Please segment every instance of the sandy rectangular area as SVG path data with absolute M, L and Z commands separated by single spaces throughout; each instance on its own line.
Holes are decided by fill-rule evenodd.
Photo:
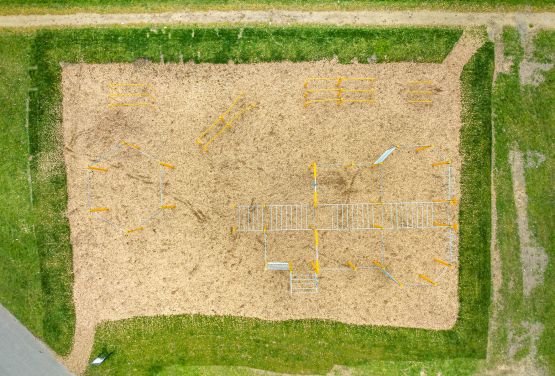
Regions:
M 444 329 L 454 326 L 458 312 L 458 273 L 433 262 L 434 257 L 446 258 L 446 229 L 389 231 L 322 232 L 320 237 L 322 271 L 319 294 L 290 295 L 288 272 L 264 271 L 262 235 L 258 233 L 229 233 L 235 222 L 234 204 L 270 204 L 283 203 L 312 204 L 310 163 L 339 164 L 373 160 L 389 147 L 434 144 L 438 148 L 417 154 L 393 154 L 383 173 L 381 193 L 374 170 L 356 168 L 322 169 L 319 173 L 322 203 L 363 203 L 380 198 L 384 201 L 426 201 L 443 197 L 446 191 L 445 181 L 428 166 L 440 157 L 452 160 L 453 196 L 460 197 L 459 187 L 460 71 L 477 46 L 466 47 L 444 64 L 365 64 L 341 65 L 334 62 L 256 64 L 252 65 L 168 64 L 143 63 L 98 65 L 72 64 L 63 66 L 63 121 L 69 197 L 69 216 L 74 256 L 75 285 L 74 292 L 78 322 L 94 323 L 143 315 L 193 313 L 255 317 L 270 320 L 314 318 L 335 320 L 348 323 Z M 375 103 L 334 104 L 324 103 L 303 107 L 303 84 L 307 77 L 336 77 L 374 77 Z M 207 154 L 201 152 L 194 139 L 223 112 L 240 92 L 245 92 L 247 101 L 258 105 L 212 143 Z M 275 258 L 293 260 L 300 269 L 306 266 L 311 257 L 312 232 L 269 234 L 268 245 Z M 139 231 L 126 235 L 89 213 L 89 206 L 108 207 L 105 217 L 125 230 L 133 228 L 159 207 L 159 160 L 177 166 L 163 171 L 164 203 L 177 204 Z M 153 106 L 109 106 L 114 100 L 110 83 L 147 83 L 139 89 Z M 431 105 L 410 104 L 406 98 L 407 82 L 430 79 L 433 101 Z M 147 158 L 130 147 L 99 165 L 109 171 L 95 171 L 88 190 L 88 165 L 123 140 L 138 146 L 152 157 Z M 387 269 L 407 285 L 400 288 L 375 269 L 350 271 L 342 266 L 347 260 L 366 266 L 382 254 Z M 418 273 L 441 277 L 438 286 L 419 285 Z M 455 208 L 444 221 L 457 221 Z M 117 93 L 137 93 L 137 88 L 125 88 Z M 385 249 L 380 248 L 382 234 Z

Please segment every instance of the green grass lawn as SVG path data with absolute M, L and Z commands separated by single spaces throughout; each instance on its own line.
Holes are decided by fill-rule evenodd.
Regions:
M 40 337 L 44 335 L 43 329 L 44 309 L 41 279 L 41 264 L 34 230 L 36 221 L 32 208 L 28 178 L 28 143 L 25 112 L 27 95 L 30 84 L 29 69 L 32 38 L 30 35 L 5 32 L 0 35 L 0 132 L 0 150 L 2 155 L 0 162 L 0 302 L 22 321 L 34 334 Z
M 113 357 L 100 368 L 89 369 L 89 373 L 146 374 L 160 371 L 165 373 L 178 372 L 182 366 L 237 365 L 292 372 L 327 372 L 333 364 L 347 364 L 362 372 L 388 366 L 388 361 L 406 361 L 403 367 L 449 367 L 470 373 L 479 359 L 485 357 L 489 295 L 490 182 L 489 177 L 491 141 L 491 78 L 493 66 L 493 47 L 488 42 L 473 58 L 462 74 L 464 112 L 461 145 L 464 158 L 461 181 L 464 194 L 460 206 L 460 318 L 452 331 L 437 331 L 347 325 L 328 321 L 306 320 L 275 322 L 233 317 L 184 316 L 139 318 L 101 325 L 97 333 L 94 352 L 106 349 L 115 351 Z M 72 273 L 68 223 L 65 214 L 67 202 L 65 167 L 59 133 L 61 122 L 60 62 L 87 62 L 91 63 L 130 62 L 142 57 L 159 62 L 161 52 L 165 61 L 185 61 L 226 63 L 230 60 L 240 63 L 271 61 L 309 61 L 337 57 L 341 63 L 350 63 L 354 57 L 362 63 L 375 54 L 380 62 L 409 61 L 441 63 L 461 34 L 460 30 L 438 29 L 381 29 L 314 27 L 262 28 L 255 27 L 242 30 L 237 28 L 87 29 L 44 30 L 36 33 L 26 54 L 7 62 L 7 68 L 22 71 L 22 79 L 28 81 L 26 65 L 36 65 L 38 69 L 30 80 L 39 90 L 31 102 L 31 145 L 35 208 L 30 213 L 35 225 L 35 243 L 24 248 L 34 250 L 31 258 L 38 267 L 30 281 L 37 285 L 36 298 L 26 304 L 17 299 L 22 320 L 30 303 L 39 302 L 35 319 L 43 331 L 35 330 L 53 349 L 63 354 L 69 350 L 74 326 L 74 316 L 71 298 Z M 0 277 L 8 292 L 22 279 L 18 274 Z M 26 178 L 26 149 L 20 149 L 21 161 L 14 169 Z M 15 127 L 10 114 L 0 113 L 7 127 Z M 2 198 L 8 205 L 24 186 Z M 7 98 L 11 95 L 7 85 L 1 94 Z M 15 38 L 6 53 L 18 47 Z M 10 263 L 0 258 L 2 269 Z M 0 294 L 4 304 L 10 300 Z M 448 361 L 452 357 L 469 359 Z M 16 115 L 22 117 L 23 106 Z M 0 143 L 12 142 L 2 138 Z
M 225 10 L 248 9 L 258 10 L 279 9 L 304 10 L 359 10 L 382 9 L 438 9 L 468 11 L 484 11 L 545 10 L 554 10 L 555 6 L 552 1 L 546 0 L 105 0 L 4 0 L 0 6 L 0 14 L 23 14 L 95 12 L 158 12 L 192 10 Z
M 495 183 L 497 194 L 498 222 L 498 246 L 501 257 L 503 280 L 500 292 L 499 317 L 499 329 L 494 333 L 495 339 L 492 358 L 499 362 L 518 361 L 526 357 L 535 345 L 539 360 L 550 367 L 551 374 L 555 374 L 555 295 L 553 288 L 555 281 L 555 269 L 553 261 L 555 257 L 555 217 L 553 209 L 555 205 L 555 176 L 554 169 L 555 147 L 555 70 L 544 73 L 545 81 L 538 86 L 522 85 L 519 81 L 519 67 L 525 56 L 519 40 L 519 33 L 514 29 L 506 29 L 504 33 L 505 55 L 513 61 L 511 72 L 498 77 L 494 92 L 496 172 Z M 530 228 L 538 244 L 547 252 L 549 259 L 543 282 L 526 298 L 522 291 L 522 265 L 520 259 L 520 248 L 509 158 L 509 150 L 516 146 L 523 152 L 537 152 L 545 156 L 545 161 L 537 168 L 527 168 L 525 174 Z M 555 32 L 541 32 L 536 36 L 534 55 L 525 57 L 546 63 L 555 63 Z M 527 323 L 541 323 L 544 329 L 537 343 L 526 338 Z M 524 340 L 519 343 L 514 337 L 523 336 Z M 515 348 L 514 355 L 508 350 L 511 346 Z

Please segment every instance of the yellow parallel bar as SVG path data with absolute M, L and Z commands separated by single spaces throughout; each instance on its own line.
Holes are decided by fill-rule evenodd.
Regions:
M 288 262 L 289 267 L 289 271 L 292 272 L 293 268 L 293 266 L 291 262 Z
M 313 162 L 311 165 L 311 166 L 313 169 L 313 176 L 315 180 L 317 177 L 317 166 L 316 162 Z
M 109 171 L 108 170 L 107 168 L 103 168 L 94 166 L 88 166 L 88 169 L 96 171 L 105 172 Z
M 109 211 L 109 208 L 103 207 L 100 207 L 96 208 L 91 208 L 90 207 L 89 212 L 102 212 Z
M 451 164 L 451 161 L 449 160 L 445 160 L 447 161 L 443 161 L 432 163 L 432 167 L 435 167 L 443 165 L 447 165 Z
M 423 274 L 418 274 L 419 277 L 429 283 L 435 286 L 437 286 L 437 282 L 434 281 L 430 279 L 430 278 Z
M 456 231 L 458 230 L 458 225 L 457 223 L 451 224 L 442 223 L 434 221 L 433 224 L 433 226 L 440 227 L 447 227 L 451 228 Z
M 452 269 L 455 267 L 453 264 L 448 263 L 448 262 L 438 258 L 437 258 L 432 259 L 436 262 L 448 267 Z
M 317 275 L 321 274 L 320 273 L 320 270 L 319 261 L 317 260 L 313 261 L 311 261 L 311 264 L 312 268 Z
M 174 169 L 175 169 L 175 166 L 167 163 L 161 162 L 159 162 L 160 165 L 167 168 Z
M 172 204 L 168 205 L 161 205 L 160 208 L 163 209 L 172 209 L 176 208 L 176 205 L 175 204 Z
M 411 103 L 433 103 L 432 100 L 409 100 L 406 102 Z
M 148 83 L 110 83 L 109 86 L 112 87 L 152 87 L 152 85 Z
M 417 153 L 422 151 L 433 147 L 433 145 L 424 145 L 426 146 L 421 146 L 416 148 L 415 150 Z
M 374 259 L 373 264 L 382 269 L 386 269 L 384 267 L 379 261 L 375 260 Z
M 314 243 L 316 248 L 318 247 L 319 243 L 319 237 L 318 230 L 316 229 L 313 230 L 314 236 Z
M 141 148 L 141 147 L 135 144 L 129 143 L 125 141 L 121 141 L 121 144 L 132 148 L 138 150 L 142 149 Z
M 344 264 L 353 270 L 356 271 L 357 269 L 357 267 L 350 261 L 348 261 Z
M 122 106 L 126 107 L 131 106 L 150 106 L 155 107 L 154 104 L 146 102 L 137 102 L 133 103 L 112 103 L 108 104 L 108 107 L 117 107 Z
M 113 93 L 108 95 L 109 98 L 128 97 L 150 97 L 155 98 L 149 93 Z
M 197 144 L 202 144 L 202 139 L 207 134 L 220 122 L 224 122 L 224 124 L 226 123 L 225 118 L 225 117 L 235 106 L 239 101 L 240 99 L 244 97 L 245 93 L 240 93 L 234 100 L 230 106 L 224 112 L 220 114 L 216 120 L 203 132 L 201 134 L 196 140 Z
M 135 228 L 127 230 L 127 233 L 130 233 L 138 231 L 144 230 L 144 227 L 139 227 Z
M 383 229 L 383 227 L 377 224 L 373 224 L 373 228 L 382 229 Z
M 432 93 L 432 91 L 430 90 L 407 90 L 409 91 L 405 91 L 409 94 L 427 94 L 431 95 Z

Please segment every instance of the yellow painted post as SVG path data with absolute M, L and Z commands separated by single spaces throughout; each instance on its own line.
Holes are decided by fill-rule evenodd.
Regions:
M 416 148 L 416 153 L 418 153 L 427 149 L 432 148 L 432 145 L 424 145 L 426 146 L 421 146 Z
M 445 160 L 447 161 L 443 161 L 432 163 L 432 167 L 435 167 L 443 165 L 447 165 L 451 164 L 451 161 L 449 160 Z
M 313 170 L 313 176 L 315 180 L 317 177 L 317 166 L 316 162 L 313 162 L 311 166 L 312 166 Z
M 318 206 L 318 193 L 315 189 L 314 191 L 313 198 L 313 204 L 314 208 L 317 208 Z
M 160 208 L 163 209 L 172 209 L 176 208 L 176 205 L 174 204 L 171 204 L 167 205 L 161 205 Z
M 437 282 L 436 282 L 432 280 L 427 276 L 423 274 L 418 274 L 419 277 L 429 283 L 435 286 L 437 286 Z
M 293 268 L 293 266 L 291 262 L 288 262 L 289 267 L 289 271 L 292 272 Z
M 233 226 L 232 225 L 230 231 L 231 235 L 234 235 L 237 231 L 237 227 Z
M 315 248 L 317 248 L 319 244 L 319 236 L 318 231 L 319 230 L 315 229 L 313 231 L 314 236 L 314 240 Z
M 382 269 L 386 269 L 384 267 L 379 261 L 375 260 L 374 259 L 373 264 Z
M 130 233 L 138 231 L 144 230 L 144 227 L 139 227 L 135 228 L 127 230 L 127 233 Z
M 105 172 L 109 171 L 108 170 L 107 168 L 103 168 L 94 166 L 88 166 L 88 169 L 96 171 Z
M 448 263 L 448 262 L 438 258 L 436 258 L 432 259 L 436 262 L 448 267 L 452 269 L 456 267 L 452 264 Z
M 171 169 L 175 169 L 175 166 L 171 164 L 162 162 L 159 162 L 160 165 L 167 168 Z
M 312 268 L 317 275 L 321 274 L 320 273 L 320 269 L 319 262 L 318 260 L 313 260 L 315 261 L 311 261 L 311 264 Z
M 99 207 L 95 208 L 91 208 L 90 207 L 89 212 L 102 212 L 109 211 L 109 208 L 103 207 Z
M 345 264 L 346 266 L 350 268 L 354 271 L 358 270 L 357 269 L 357 268 L 351 261 L 347 261 Z

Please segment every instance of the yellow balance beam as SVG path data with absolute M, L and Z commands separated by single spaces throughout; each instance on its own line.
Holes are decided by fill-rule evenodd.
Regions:
M 121 143 L 122 145 L 127 146 L 134 149 L 139 150 L 141 149 L 141 147 L 135 144 L 129 143 L 125 141 L 122 140 Z
M 445 160 L 447 161 L 441 161 L 433 163 L 432 162 L 432 167 L 435 167 L 443 165 L 447 165 L 451 164 L 451 161 L 449 160 Z
M 131 233 L 139 231 L 144 230 L 144 227 L 139 227 L 131 229 L 130 229 L 125 232 L 130 233 Z
M 90 207 L 89 212 L 104 212 L 109 211 L 109 208 L 103 207 L 99 207 L 95 208 L 91 208 Z
M 433 260 L 438 263 L 448 267 L 452 269 L 456 267 L 452 264 L 448 263 L 448 262 L 438 258 L 434 258 Z
M 423 151 L 427 149 L 432 148 L 432 145 L 424 145 L 426 146 L 422 146 L 418 147 L 415 149 L 416 153 Z
M 99 167 L 93 166 L 88 166 L 88 169 L 91 170 L 103 172 L 107 172 L 109 170 L 106 168 Z
M 345 266 L 349 267 L 350 268 L 355 271 L 357 270 L 357 268 L 351 261 L 347 261 L 345 264 Z
M 159 162 L 160 165 L 167 168 L 171 169 L 175 169 L 175 166 L 167 163 L 161 162 Z
M 423 274 L 418 274 L 419 278 L 420 278 L 431 284 L 435 286 L 437 286 L 437 282 L 436 282 L 432 280 L 427 276 Z
M 168 205 L 161 205 L 160 208 L 163 209 L 172 209 L 176 208 L 176 205 L 175 204 L 172 204 Z

